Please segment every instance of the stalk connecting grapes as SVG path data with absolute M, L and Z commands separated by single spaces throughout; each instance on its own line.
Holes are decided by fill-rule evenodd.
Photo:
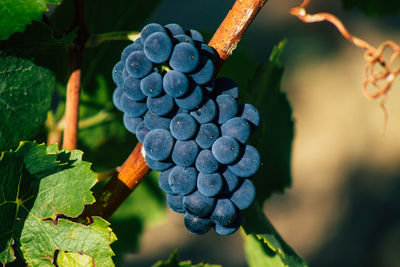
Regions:
M 114 105 L 124 113 L 124 124 L 128 131 L 134 133 L 139 141 L 143 143 L 146 163 L 154 170 L 160 171 L 159 184 L 162 190 L 166 192 L 168 206 L 177 213 L 184 213 L 185 226 L 191 233 L 200 234 L 208 232 L 212 227 L 218 234 L 229 235 L 236 231 L 241 225 L 240 211 L 246 209 L 254 202 L 256 191 L 251 179 L 259 169 L 260 159 L 258 151 L 252 146 L 246 144 L 252 132 L 256 130 L 260 122 L 260 117 L 256 108 L 250 104 L 238 104 L 239 87 L 232 79 L 221 77 L 215 79 L 217 54 L 213 48 L 204 43 L 204 39 L 198 31 L 192 30 L 185 31 L 177 24 L 160 25 L 153 22 L 142 29 L 140 37 L 122 51 L 121 59 L 113 68 L 113 79 L 117 86 L 113 96 Z

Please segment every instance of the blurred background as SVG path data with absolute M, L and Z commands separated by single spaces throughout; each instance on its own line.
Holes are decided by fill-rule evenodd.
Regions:
M 281 89 L 287 93 L 292 107 L 295 124 L 292 159 L 292 186 L 282 194 L 274 194 L 265 204 L 265 212 L 282 237 L 312 266 L 400 266 L 400 104 L 400 82 L 395 83 L 389 94 L 387 105 L 389 119 L 385 137 L 380 136 L 384 120 L 378 101 L 369 100 L 363 95 L 362 88 L 365 63 L 362 50 L 356 48 L 341 36 L 333 26 L 327 23 L 307 24 L 288 14 L 290 8 L 299 2 L 270 0 L 265 5 L 224 67 L 237 72 L 233 78 L 238 82 L 242 90 L 246 90 L 247 82 L 252 76 L 252 70 L 259 63 L 267 60 L 273 46 L 284 38 L 288 40 L 282 62 L 285 68 Z M 152 224 L 142 229 L 143 235 L 132 242 L 140 243 L 136 251 L 125 251 L 119 266 L 149 266 L 159 259 L 167 259 L 173 248 L 178 248 L 180 260 L 191 259 L 194 263 L 203 262 L 237 267 L 246 265 L 240 231 L 229 237 L 219 236 L 212 232 L 202 236 L 193 236 L 184 229 L 183 217 L 179 214 L 168 211 L 166 217 L 153 214 L 157 219 L 151 218 Z M 169 0 L 162 3 L 147 21 L 163 24 L 174 22 L 186 28 L 196 28 L 210 38 L 233 4 L 233 0 L 209 0 L 197 1 Z M 329 12 L 339 16 L 352 34 L 364 39 L 375 46 L 388 39 L 400 43 L 400 14 L 381 17 L 368 17 L 358 10 L 345 10 L 339 1 L 313 0 L 308 9 L 310 13 Z M 123 222 L 129 230 L 135 225 L 130 217 Z M 124 212 L 123 206 L 115 217 Z M 146 208 L 151 212 L 151 203 Z

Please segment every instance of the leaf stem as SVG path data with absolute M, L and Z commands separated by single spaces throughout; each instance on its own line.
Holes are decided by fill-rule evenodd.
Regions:
M 122 166 L 117 177 L 110 180 L 96 198 L 96 202 L 92 205 L 86 207 L 82 215 L 83 217 L 100 216 L 107 218 L 111 216 L 129 195 L 140 183 L 148 173 L 150 169 L 147 165 L 141 152 L 143 145 L 139 142 L 133 151 Z M 219 66 L 221 67 L 231 54 L 236 47 L 242 36 L 255 17 L 258 12 L 267 0 L 237 0 L 209 43 L 218 53 L 220 57 Z
M 101 110 L 96 114 L 94 116 L 83 119 L 78 123 L 78 128 L 81 129 L 90 128 L 88 127 L 96 126 L 96 125 L 110 120 L 114 118 L 114 115 L 110 113 L 105 110 Z
M 140 32 L 134 31 L 119 31 L 115 32 L 111 32 L 98 34 L 94 34 L 90 35 L 88 40 L 86 43 L 86 47 L 90 47 L 97 46 L 103 43 L 103 42 L 117 40 L 129 40 L 134 41 L 140 37 Z

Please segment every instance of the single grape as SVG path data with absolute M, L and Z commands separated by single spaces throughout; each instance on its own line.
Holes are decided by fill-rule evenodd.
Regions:
M 186 73 L 188 73 L 194 71 L 197 67 L 199 63 L 200 56 L 198 51 L 195 46 L 189 43 L 183 42 L 182 43 L 178 43 L 174 48 L 171 57 L 169 61 L 169 65 L 174 69 L 181 72 Z
M 192 88 L 190 90 L 187 95 L 181 98 L 176 98 L 175 101 L 178 106 L 183 109 L 188 110 L 193 110 L 199 108 L 202 102 L 203 98 L 203 92 L 202 88 L 198 85 L 191 85 Z
M 200 172 L 197 179 L 197 185 L 198 191 L 202 194 L 206 196 L 214 196 L 220 193 L 222 189 L 223 183 L 222 176 L 218 173 L 205 174 Z
M 260 165 L 260 156 L 258 152 L 254 147 L 250 145 L 246 145 L 244 153 L 240 159 L 232 165 L 229 165 L 228 168 L 236 175 L 240 177 L 249 177 L 254 175 L 257 171 Z
M 145 99 L 146 97 L 146 95 L 144 95 L 140 87 L 140 81 L 139 79 L 129 76 L 124 80 L 123 85 L 123 90 L 126 96 L 130 99 L 136 101 L 140 101 Z
M 121 56 L 121 61 L 124 65 L 125 67 L 126 59 L 131 53 L 135 51 L 139 51 L 143 50 L 143 46 L 140 41 L 141 40 L 136 40 L 134 43 L 129 45 L 122 51 Z
M 212 123 L 201 124 L 198 133 L 195 139 L 196 143 L 203 149 L 208 149 L 212 147 L 213 143 L 217 140 L 220 135 L 220 132 L 218 126 Z
M 212 121 L 216 118 L 217 110 L 217 106 L 214 100 L 209 98 L 207 98 L 205 102 L 200 108 L 195 110 L 190 113 L 192 117 L 194 117 L 200 124 L 204 124 Z
M 191 214 L 196 215 L 194 216 L 205 217 L 212 213 L 216 203 L 216 199 L 212 197 L 208 197 L 202 194 L 198 191 L 194 191 L 194 192 L 190 194 L 183 197 L 183 203 L 186 210 Z
M 114 67 L 112 73 L 112 78 L 115 84 L 120 88 L 124 87 L 123 86 L 123 81 L 122 74 L 124 67 L 123 63 L 120 60 Z
M 201 150 L 195 162 L 196 169 L 200 172 L 208 174 L 209 173 L 217 172 L 219 165 L 217 161 L 210 150 Z
M 162 161 L 154 160 L 149 157 L 146 155 L 145 159 L 147 164 L 152 170 L 159 171 L 163 171 L 173 166 L 174 165 L 170 160 Z
M 145 114 L 144 119 L 144 123 L 146 127 L 150 130 L 159 129 L 164 129 L 169 131 L 169 127 L 171 119 L 168 117 L 158 116 L 153 112 L 149 111 Z
M 187 167 L 175 166 L 172 170 L 169 175 L 169 179 L 168 180 L 170 187 L 175 194 L 179 194 L 184 195 L 188 194 L 194 191 L 196 187 L 197 175 L 198 174 L 195 168 L 191 167 Z
M 128 114 L 129 116 L 133 117 L 137 117 L 141 116 L 147 111 L 147 107 L 146 103 L 135 101 L 130 99 L 124 94 L 122 94 L 121 101 L 121 107 L 122 111 Z
M 221 126 L 221 132 L 222 136 L 229 136 L 234 138 L 243 144 L 247 142 L 250 136 L 251 129 L 250 128 L 250 124 L 247 120 L 240 117 L 235 117 L 231 119 L 230 119 L 223 124 Z
M 135 78 L 142 78 L 149 74 L 152 71 L 153 67 L 153 63 L 145 56 L 144 52 L 140 51 L 134 51 L 127 57 L 125 67 L 129 74 L 131 76 Z
M 171 188 L 169 184 L 169 175 L 171 172 L 173 168 L 174 167 L 172 167 L 168 169 L 160 172 L 158 179 L 158 183 L 161 189 L 168 194 L 175 194 L 173 190 Z
M 167 29 L 167 32 L 171 33 L 172 36 L 179 35 L 179 34 L 183 34 L 185 33 L 181 26 L 177 24 L 173 23 L 169 24 L 168 24 L 163 27 Z
M 193 137 L 197 131 L 197 123 L 194 118 L 190 115 L 189 114 L 181 113 L 182 114 L 177 114 L 171 121 L 170 126 L 170 130 L 173 137 L 179 140 L 187 140 Z
M 216 98 L 216 102 L 218 107 L 218 112 L 217 117 L 218 115 L 218 123 L 221 124 L 234 117 L 237 113 L 237 104 L 236 100 L 229 95 L 223 94 L 221 95 L 220 95 Z
M 255 131 L 258 127 L 260 123 L 260 115 L 257 109 L 257 108 L 250 104 L 246 104 L 248 103 L 239 105 L 239 109 L 238 116 L 245 119 L 250 122 L 250 124 L 252 131 Z
M 187 31 L 187 35 L 188 35 L 195 41 L 202 43 L 204 43 L 204 39 L 200 32 L 199 32 L 196 30 L 191 29 Z
M 242 210 L 246 209 L 254 202 L 256 194 L 256 190 L 252 182 L 248 179 L 244 179 L 240 186 L 239 186 L 237 190 L 235 190 L 230 198 L 230 199 L 235 205 L 238 209 Z
M 215 223 L 214 229 L 216 233 L 220 234 L 221 235 L 228 235 L 232 234 L 238 230 L 240 228 L 241 224 L 241 217 L 239 213 L 236 219 L 232 224 L 225 226 L 224 226 L 218 223 Z
M 167 32 L 164 28 L 164 27 L 159 24 L 155 23 L 153 23 L 146 25 L 142 30 L 140 35 L 141 41 L 144 44 L 148 36 L 149 36 L 153 33 L 158 32 L 168 33 Z
M 239 178 L 231 171 L 230 172 L 229 168 L 226 168 L 222 173 L 223 182 L 223 186 L 222 193 L 224 194 L 228 194 L 234 191 L 236 188 L 239 182 Z
M 126 78 L 131 77 L 127 71 L 125 67 L 122 72 L 122 79 L 125 81 Z
M 239 96 L 239 88 L 235 81 L 232 80 L 232 79 L 224 77 L 220 77 L 215 80 L 215 93 L 218 95 L 222 94 L 226 94 L 231 96 L 235 99 L 237 99 Z
M 157 32 L 150 34 L 146 39 L 143 48 L 144 53 L 148 59 L 154 63 L 159 64 L 166 62 L 169 58 L 171 54 L 173 46 L 171 38 L 165 33 L 161 32 Z
M 186 211 L 183 205 L 183 196 L 178 194 L 167 194 L 167 198 L 166 196 L 167 203 L 171 210 L 172 210 L 178 213 L 185 213 Z
M 162 84 L 163 78 L 161 74 L 157 72 L 152 72 L 152 73 L 140 80 L 140 87 L 144 95 L 151 97 L 156 97 L 160 95 L 163 91 L 163 86 Z
M 200 46 L 200 52 L 201 54 L 206 56 L 211 59 L 215 59 L 217 56 L 218 55 L 215 49 L 208 45 L 204 43 L 203 42 Z
M 201 56 L 198 67 L 197 68 L 194 73 L 190 74 L 190 77 L 198 84 L 202 85 L 206 84 L 211 81 L 214 76 L 215 72 L 215 66 L 212 60 L 209 58 L 205 56 Z
M 149 129 L 145 126 L 144 122 L 140 122 L 142 123 L 139 123 L 136 129 L 136 136 L 139 142 L 143 143 L 146 135 L 149 133 Z
M 174 100 L 171 96 L 170 96 L 166 94 L 156 97 L 148 97 L 147 100 L 147 104 L 149 111 L 154 112 L 156 115 L 160 116 L 165 115 L 172 111 L 175 105 Z
M 174 140 L 169 131 L 162 129 L 156 129 L 149 132 L 144 139 L 143 145 L 147 156 L 155 160 L 166 160 L 170 155 L 174 146 Z
M 238 216 L 238 212 L 235 206 L 232 202 L 232 201 L 226 198 L 221 198 L 219 199 L 218 199 L 214 210 L 210 217 L 211 220 L 218 224 L 226 226 L 226 225 L 230 225 L 235 222 L 236 217 Z
M 191 140 L 185 141 L 177 140 L 173 149 L 172 154 L 172 158 L 173 162 L 179 166 L 191 166 L 195 161 L 197 157 L 199 152 L 199 148 L 195 141 Z
M 186 212 L 184 216 L 184 224 L 188 231 L 194 234 L 203 234 L 207 232 L 211 229 L 213 224 L 212 223 L 210 219 L 206 218 L 201 218 Z
M 124 125 L 127 130 L 132 133 L 136 134 L 136 130 L 138 125 L 142 122 L 143 122 L 143 119 L 139 117 L 140 118 L 134 117 L 130 117 L 128 114 L 124 113 L 123 120 Z
M 166 93 L 172 97 L 181 97 L 185 95 L 188 92 L 189 88 L 189 81 L 186 75 L 178 71 L 172 70 L 171 70 L 164 75 L 163 82 L 163 87 Z
M 112 96 L 114 105 L 119 111 L 122 111 L 121 103 L 121 99 L 124 92 L 123 93 L 123 89 L 119 88 L 118 86 L 114 91 Z
M 173 40 L 175 44 L 181 43 L 185 43 L 184 42 L 192 44 L 194 47 L 195 45 L 195 43 L 192 38 L 184 34 L 180 34 L 175 36 L 174 36 Z
M 240 152 L 240 147 L 238 143 L 234 138 L 227 136 L 222 136 L 217 139 L 212 146 L 212 153 L 217 160 L 219 162 L 223 164 L 229 164 L 233 162 L 238 159 Z

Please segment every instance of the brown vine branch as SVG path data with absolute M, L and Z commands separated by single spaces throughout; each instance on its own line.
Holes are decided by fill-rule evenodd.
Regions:
M 144 178 L 150 170 L 145 161 L 141 152 L 142 148 L 142 144 L 138 143 L 134 150 L 130 155 L 121 168 L 117 177 L 112 178 L 97 196 L 94 204 L 86 207 L 81 217 L 102 216 L 104 219 L 110 217 L 129 195 Z M 258 12 L 267 0 L 237 0 L 228 14 L 217 30 L 213 37 L 209 43 L 218 53 L 220 57 L 219 68 L 226 61 L 236 47 L 242 36 L 254 19 Z
M 71 73 L 67 85 L 66 107 L 65 114 L 65 126 L 63 140 L 63 148 L 67 148 L 71 150 L 76 148 L 77 142 L 77 137 L 79 113 L 79 103 L 81 80 L 81 73 L 82 59 L 84 47 L 88 35 L 84 19 L 84 0 L 75 0 L 75 16 L 72 28 L 78 27 L 77 37 L 73 45 L 70 50 L 70 69 Z
M 306 23 L 310 23 L 326 21 L 334 25 L 337 29 L 345 38 L 358 47 L 365 50 L 364 57 L 367 63 L 365 70 L 365 78 L 363 84 L 363 91 L 366 97 L 370 99 L 376 99 L 383 96 L 383 98 L 380 105 L 384 113 L 384 119 L 383 134 L 387 124 L 388 114 L 385 105 L 387 98 L 387 94 L 391 87 L 395 79 L 400 73 L 400 66 L 398 60 L 400 57 L 400 46 L 390 40 L 384 42 L 376 48 L 371 45 L 367 42 L 350 34 L 350 33 L 341 21 L 335 16 L 329 13 L 325 13 L 307 14 L 306 7 L 310 4 L 310 0 L 304 0 L 298 7 L 291 8 L 290 13 Z M 388 60 L 385 59 L 383 54 L 387 49 L 391 49 L 392 53 Z M 368 90 L 369 85 L 370 86 L 377 91 L 371 94 Z M 377 64 L 379 64 L 379 69 L 377 69 Z

